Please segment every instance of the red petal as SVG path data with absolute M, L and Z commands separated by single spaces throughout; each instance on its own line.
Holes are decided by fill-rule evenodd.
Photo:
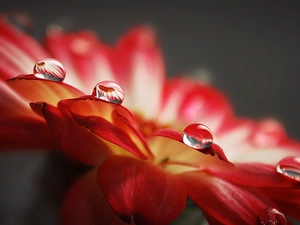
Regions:
M 115 80 L 118 84 L 118 80 L 114 76 L 112 72 L 112 64 L 111 60 L 112 54 L 110 47 L 100 43 L 95 33 L 89 31 L 85 31 L 70 33 L 64 33 L 52 27 L 48 32 L 44 42 L 46 46 L 55 58 L 61 61 L 68 72 L 71 76 L 66 76 L 65 82 L 82 90 L 87 94 L 91 93 L 95 85 L 102 80 Z
M 168 173 L 161 168 L 150 163 L 131 158 L 115 156 L 109 158 L 103 162 L 98 171 L 98 183 L 108 201 L 114 210 L 119 216 L 123 220 L 128 223 L 130 222 L 132 217 L 136 223 L 146 225 L 155 224 L 160 225 L 169 223 L 177 217 L 184 208 L 186 200 L 186 193 L 178 179 L 174 176 Z
M 112 123 L 114 123 L 114 121 L 112 117 L 113 112 L 115 111 L 123 118 L 131 124 L 135 126 L 136 122 L 134 117 L 129 110 L 121 105 L 106 102 L 98 99 L 92 96 L 87 95 L 89 96 L 82 96 L 79 98 L 69 99 L 63 100 L 58 103 L 58 108 L 66 112 L 69 111 L 76 114 L 84 116 L 97 116 L 102 117 Z
M 24 75 L 13 78 L 7 81 L 8 86 L 18 93 L 21 96 L 26 99 L 30 102 L 44 101 L 50 104 L 55 104 L 62 99 L 71 98 L 82 96 L 82 93 L 78 90 L 64 83 L 60 83 L 52 81 L 39 79 L 32 75 Z
M 148 139 L 148 144 L 154 156 L 155 162 L 159 164 L 172 173 L 176 174 L 181 173 L 188 171 L 201 170 L 205 170 L 213 166 L 221 170 L 232 169 L 233 165 L 232 164 L 219 159 L 219 157 L 215 156 L 207 155 L 194 149 L 179 141 L 174 139 L 157 136 L 150 136 Z
M 62 210 L 61 221 L 61 225 L 91 225 L 102 224 L 125 225 L 125 223 L 118 218 L 118 217 L 113 211 L 103 195 L 97 183 L 97 174 L 95 170 L 93 170 L 82 177 L 76 182 L 66 194 Z
M 226 156 L 221 147 L 214 143 L 208 148 L 199 150 L 198 151 L 205 154 L 209 154 L 213 156 L 216 154 L 221 160 L 225 161 L 230 163 Z M 161 136 L 165 137 L 170 138 L 177 141 L 182 142 L 182 135 L 178 132 L 174 130 L 168 129 L 163 129 L 165 130 L 161 130 L 152 134 L 151 136 Z
M 129 110 L 122 106 L 106 102 L 98 99 L 91 96 L 83 96 L 83 97 L 75 99 L 64 100 L 58 103 L 58 108 L 67 112 L 71 112 L 74 116 L 78 117 L 78 121 L 82 125 L 90 129 L 94 133 L 99 135 L 100 139 L 104 134 L 103 138 L 112 142 L 126 149 L 136 155 L 143 158 L 146 156 L 151 159 L 152 155 L 150 151 L 144 138 L 135 127 L 136 127 L 136 123 L 135 119 Z M 91 124 L 85 123 L 84 117 L 100 117 L 106 120 L 106 124 L 110 123 L 110 127 L 114 126 L 113 130 L 119 130 L 118 132 L 119 134 L 121 130 L 127 136 L 126 140 L 127 144 L 119 138 L 113 133 L 100 132 L 101 128 Z M 131 144 L 128 145 L 129 141 Z M 133 146 L 132 148 L 129 146 Z M 88 126 L 93 125 L 90 127 Z
M 35 103 L 43 106 L 38 107 L 41 107 L 46 121 L 49 127 L 60 143 L 61 147 L 65 153 L 78 160 L 89 165 L 94 166 L 98 166 L 102 161 L 102 160 L 113 152 L 113 149 L 111 149 L 101 140 L 89 131 L 83 127 L 77 124 L 77 122 L 70 115 L 66 113 L 61 111 L 55 107 L 46 103 Z
M 257 224 L 260 212 L 266 208 L 272 205 L 255 194 L 244 188 L 240 188 L 223 180 L 205 175 L 198 172 L 192 172 L 179 175 L 186 185 L 189 197 L 200 207 L 205 214 L 211 217 L 220 224 L 226 224 L 230 225 L 241 224 Z
M 82 116 L 72 113 L 74 114 L 72 114 L 77 123 L 87 128 L 92 132 L 100 137 L 121 147 L 133 154 L 142 159 L 146 159 L 147 157 L 143 154 L 130 137 L 124 130 L 120 129 L 101 117 L 91 116 Z
M 122 85 L 121 85 L 125 92 L 126 96 L 124 104 L 136 112 L 142 113 L 144 118 L 150 119 L 156 116 L 160 112 L 158 112 L 161 100 L 162 90 L 165 77 L 165 72 L 163 58 L 157 43 L 155 34 L 152 29 L 145 27 L 138 27 L 131 30 L 127 33 L 118 41 L 116 49 L 117 55 L 117 64 L 114 68 L 118 77 L 121 81 Z
M 226 117 L 232 114 L 232 110 L 228 101 L 222 93 L 211 87 L 203 84 L 197 83 L 189 78 L 176 78 L 168 81 L 165 86 L 163 99 L 164 100 L 159 118 L 160 122 L 171 122 L 175 121 L 184 123 L 184 125 L 199 122 L 209 127 L 215 133 Z
M 163 129 L 151 134 L 151 136 L 160 136 L 170 138 L 174 140 L 178 140 L 176 141 L 182 142 L 182 134 L 180 132 L 170 129 Z
M 30 73 L 36 61 L 50 56 L 42 48 L 40 44 L 30 37 L 11 26 L 9 24 L 3 17 L 0 17 L 0 53 L 0 78 L 5 79 L 10 78 L 18 74 L 25 73 Z
M 232 183 L 249 187 L 249 186 L 260 187 L 281 187 L 283 188 L 299 186 L 298 182 L 286 179 L 282 176 L 276 172 L 276 168 L 271 165 L 259 163 L 236 163 L 234 169 L 225 171 L 218 170 L 212 167 L 208 169 L 209 173 L 215 176 L 225 180 Z
M 3 119 L 11 118 L 15 116 L 34 116 L 29 106 L 28 107 L 28 102 L 26 101 L 7 86 L 7 84 L 1 81 L 0 82 L 0 96 L 1 94 L 0 103 L 0 107 L 1 109 L 0 114 L 0 118 Z
M 39 119 L 27 117 L 15 117 L 10 119 L 0 120 L 0 149 L 2 150 L 15 148 L 20 149 L 59 149 L 59 144 L 47 126 L 45 122 Z
M 300 213 L 299 215 L 300 209 L 300 200 L 299 195 L 300 197 L 300 191 L 299 186 L 296 188 L 286 188 L 278 187 L 280 188 L 275 187 L 275 188 L 270 187 L 266 188 L 261 188 L 260 190 L 273 201 L 274 201 L 278 208 L 279 209 L 287 215 L 288 215 L 298 220 L 300 220 Z

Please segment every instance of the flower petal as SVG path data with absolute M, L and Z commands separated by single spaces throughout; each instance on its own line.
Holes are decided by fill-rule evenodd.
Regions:
M 215 177 L 220 178 L 234 184 L 241 185 L 249 187 L 249 186 L 256 187 L 280 187 L 285 188 L 300 187 L 299 182 L 293 181 L 289 179 L 285 179 L 284 177 L 277 173 L 275 167 L 267 164 L 257 163 L 236 163 L 235 168 L 229 171 L 223 170 L 218 170 L 214 167 L 208 168 L 209 174 Z
M 37 60 L 44 58 L 49 57 L 49 54 L 42 48 L 40 44 L 30 37 L 16 29 L 7 22 L 3 16 L 0 16 L 0 70 L 0 79 L 7 79 L 12 77 L 18 74 L 31 72 L 34 65 Z
M 152 29 L 145 27 L 138 27 L 131 30 L 127 33 L 118 41 L 116 49 L 117 53 L 117 64 L 115 69 L 117 69 L 116 73 L 120 79 L 122 78 L 127 82 L 123 86 L 126 96 L 124 104 L 130 108 L 135 112 L 140 113 L 146 119 L 150 119 L 154 117 L 158 114 L 161 99 L 163 84 L 165 77 L 165 73 L 164 64 L 161 52 L 158 46 L 155 35 Z
M 44 41 L 46 46 L 55 58 L 61 61 L 68 72 L 69 76 L 66 77 L 65 82 L 78 88 L 87 94 L 91 93 L 95 85 L 102 80 L 112 80 L 118 82 L 115 78 L 112 69 L 112 48 L 101 43 L 93 32 L 88 31 L 84 31 L 69 33 L 64 33 L 60 30 L 54 28 L 50 28 Z
M 97 183 L 97 170 L 92 170 L 80 178 L 76 183 L 72 185 L 71 189 L 67 192 L 62 209 L 61 222 L 62 225 L 89 225 L 104 224 L 125 225 L 126 223 L 119 219 L 110 206 L 107 202 L 99 187 Z
M 146 159 L 147 158 L 140 150 L 134 142 L 127 133 L 123 130 L 115 126 L 106 120 L 100 117 L 92 116 L 83 116 L 79 115 L 72 113 L 74 114 L 72 114 L 77 123 L 85 127 L 95 134 L 102 138 L 119 146 L 123 148 L 138 157 L 142 159 Z
M 221 147 L 214 143 L 209 147 L 204 149 L 198 150 L 197 151 L 205 154 L 209 154 L 214 157 L 215 153 L 220 159 L 230 163 L 226 156 Z M 160 130 L 152 134 L 152 136 L 160 136 L 170 138 L 174 140 L 178 141 L 182 143 L 182 134 L 174 130 L 170 129 L 162 129 L 164 130 Z
M 258 196 L 258 195 L 243 188 L 241 188 L 218 178 L 214 178 L 198 172 L 187 172 L 189 173 L 180 174 L 179 176 L 185 184 L 190 198 L 200 207 L 205 214 L 209 215 L 220 224 L 250 224 L 248 225 L 257 224 L 259 213 L 269 206 L 272 206 L 272 204 Z
M 267 188 L 263 188 L 261 189 L 263 193 L 272 199 L 275 203 L 285 214 L 290 216 L 298 220 L 300 220 L 300 213 L 299 215 L 300 209 L 300 197 L 299 199 L 300 193 L 300 189 L 298 188 L 288 188 L 290 189 L 284 188 L 269 187 Z
M 62 99 L 82 96 L 82 92 L 66 84 L 47 80 L 39 79 L 32 75 L 23 75 L 16 77 L 7 81 L 8 86 L 16 92 L 21 96 L 26 99 L 30 102 L 44 101 L 50 104 L 55 104 Z
M 135 127 L 136 127 L 136 122 L 134 117 L 129 110 L 121 105 L 112 104 L 98 99 L 91 96 L 85 96 L 75 99 L 64 100 L 58 103 L 58 108 L 66 112 L 71 112 L 73 116 L 75 116 L 79 123 L 89 129 L 94 133 L 98 135 L 101 139 L 103 134 L 106 138 L 105 139 L 122 147 L 136 155 L 143 158 L 145 157 L 151 158 L 152 154 L 150 151 L 144 138 Z M 100 125 L 101 121 L 116 131 L 119 130 L 118 133 L 124 133 L 123 137 L 128 136 L 126 143 L 116 135 L 112 132 L 107 133 L 100 130 L 102 130 Z M 95 120 L 89 120 L 93 117 L 96 118 L 98 117 L 103 119 L 98 119 L 98 124 L 95 123 L 97 119 Z M 87 118 L 85 122 L 85 117 Z
M 7 84 L 2 81 L 0 81 L 0 92 L 1 96 L 0 101 L 0 109 L 1 107 L 0 115 L 0 119 L 11 118 L 15 116 L 22 116 L 20 115 L 27 116 L 33 116 L 33 115 L 32 111 L 31 111 L 27 101 L 25 100 L 11 89 L 7 86 Z
M 35 108 L 41 108 L 45 119 L 49 127 L 52 131 L 55 136 L 60 143 L 62 150 L 68 155 L 88 165 L 94 166 L 98 166 L 102 162 L 104 158 L 113 153 L 113 149 L 109 148 L 105 143 L 96 136 L 86 129 L 78 124 L 72 117 L 72 116 L 62 111 L 51 105 L 44 103 L 39 102 L 34 104 L 42 105 Z
M 45 122 L 39 119 L 26 117 L 24 116 L 18 116 L 20 117 L 15 117 L 8 119 L 9 118 L 3 119 L 5 120 L 0 119 L 0 150 L 13 149 L 59 149 L 59 144 L 47 126 Z
M 164 91 L 163 102 L 159 119 L 160 122 L 168 123 L 173 123 L 173 121 L 181 122 L 184 125 L 198 122 L 208 126 L 215 134 L 226 117 L 232 114 L 231 106 L 223 94 L 211 87 L 203 84 L 197 83 L 190 79 L 186 78 L 175 78 L 168 81 L 165 86 Z
M 172 173 L 176 174 L 181 173 L 188 171 L 205 170 L 213 166 L 221 170 L 225 170 L 227 169 L 231 170 L 234 166 L 226 161 L 222 160 L 217 156 L 213 156 L 210 154 L 204 154 L 190 147 L 179 141 L 174 139 L 157 136 L 150 136 L 148 139 L 148 144 L 154 156 L 155 163 L 159 164 Z
M 160 225 L 169 223 L 177 217 L 184 208 L 186 201 L 186 193 L 178 179 L 162 169 L 148 162 L 142 161 L 133 158 L 114 156 L 105 160 L 98 170 L 98 183 L 106 198 L 114 210 L 122 220 L 129 223 L 133 218 L 136 224 L 141 224 L 146 225 L 155 224 Z

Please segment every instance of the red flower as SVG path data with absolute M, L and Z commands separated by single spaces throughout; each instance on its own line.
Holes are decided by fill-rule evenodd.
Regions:
M 114 47 L 109 47 L 98 40 L 95 34 L 88 31 L 73 33 L 66 33 L 53 29 L 48 32 L 44 41 L 45 49 L 28 36 L 12 28 L 2 19 L 0 23 L 0 53 L 1 91 L 0 136 L 2 149 L 18 147 L 60 149 L 66 154 L 94 168 L 75 183 L 67 193 L 62 213 L 62 224 L 167 224 L 174 220 L 183 210 L 188 195 L 202 210 L 210 224 L 287 224 L 284 214 L 300 220 L 300 183 L 300 145 L 286 136 L 283 128 L 279 123 L 270 119 L 258 122 L 246 119 L 235 118 L 225 96 L 213 88 L 186 77 L 182 78 L 165 79 L 164 64 L 153 31 L 147 28 L 135 28 L 123 36 Z M 54 57 L 62 62 L 67 72 L 65 83 L 39 78 L 32 75 L 12 76 L 31 73 L 34 63 L 46 57 Z M 95 96 L 97 90 L 92 91 L 98 81 L 111 80 L 117 82 L 124 91 L 125 99 L 121 106 L 122 93 L 108 83 L 98 86 L 99 92 L 110 97 L 104 101 Z M 187 124 L 199 123 L 207 125 L 213 134 L 203 126 L 193 125 L 185 130 Z M 47 59 L 36 64 L 48 68 Z M 49 73 L 61 75 L 63 70 L 53 70 Z M 118 96 L 118 101 L 106 102 Z M 184 140 L 181 133 L 184 129 Z

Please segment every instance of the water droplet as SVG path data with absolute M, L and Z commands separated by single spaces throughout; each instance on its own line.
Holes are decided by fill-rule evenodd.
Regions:
M 300 181 L 300 157 L 289 157 L 282 159 L 278 164 L 276 168 L 277 172 L 283 175 L 284 176 L 297 181 Z
M 270 207 L 268 207 L 261 211 L 261 212 L 259 215 L 259 220 L 261 225 L 286 225 L 287 223 L 287 221 L 283 213 L 279 212 L 277 209 Z
M 257 124 L 253 133 L 250 138 L 253 145 L 260 148 L 268 148 L 273 147 L 279 144 L 279 143 L 285 136 L 285 131 L 283 127 L 278 121 L 271 119 L 267 119 L 263 120 Z
M 212 133 L 208 127 L 202 124 L 196 123 L 194 124 L 192 124 L 186 127 L 183 132 L 183 142 L 187 145 L 195 149 L 203 149 L 208 148 L 212 145 L 213 141 L 213 137 Z
M 98 83 L 93 90 L 93 91 L 92 95 L 99 99 L 112 103 L 116 104 L 120 104 L 123 102 L 124 98 L 124 93 L 121 87 L 116 83 L 112 81 L 102 81 Z
M 43 79 L 59 82 L 63 81 L 66 75 L 66 72 L 63 66 L 60 62 L 55 59 L 50 58 L 46 58 L 38 62 L 34 65 L 33 72 L 34 76 L 38 78 Z

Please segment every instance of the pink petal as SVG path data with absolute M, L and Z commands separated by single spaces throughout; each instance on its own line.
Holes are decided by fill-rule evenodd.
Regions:
M 118 217 L 113 211 L 103 195 L 97 183 L 97 174 L 95 170 L 92 170 L 79 179 L 71 188 L 67 193 L 65 197 L 64 202 L 62 209 L 61 220 L 61 225 L 91 225 L 102 224 L 125 225 L 125 223 L 118 218 Z
M 36 61 L 44 58 L 49 57 L 49 54 L 42 48 L 40 44 L 30 37 L 11 26 L 1 15 L 0 20 L 0 56 L 0 78 L 5 79 L 10 78 L 17 75 L 23 73 L 30 73 Z
M 257 224 L 259 215 L 265 208 L 272 206 L 271 203 L 245 188 L 241 188 L 218 178 L 214 178 L 197 172 L 191 172 L 179 175 L 182 180 L 185 184 L 190 198 L 198 205 L 205 214 L 213 218 L 214 222 L 218 222 L 220 224 L 250 224 L 248 225 Z
M 98 173 L 98 183 L 106 198 L 114 210 L 122 220 L 128 223 L 133 219 L 138 224 L 148 225 L 153 224 L 161 225 L 164 224 L 168 224 L 178 216 L 184 208 L 186 200 L 186 193 L 178 179 L 157 166 L 147 162 L 127 157 L 113 156 L 104 161 L 100 167 Z
M 164 88 L 163 102 L 161 110 L 162 111 L 159 117 L 159 121 L 164 122 L 171 122 L 177 121 L 182 123 L 186 126 L 187 124 L 199 122 L 207 126 L 215 133 L 219 129 L 225 118 L 232 114 L 232 110 L 228 101 L 222 93 L 211 87 L 203 84 L 197 83 L 190 79 L 186 78 L 174 78 L 167 82 Z
M 87 94 L 91 93 L 95 85 L 102 80 L 112 80 L 118 83 L 118 80 L 114 76 L 112 69 L 112 48 L 101 43 L 93 32 L 85 31 L 70 33 L 64 33 L 57 29 L 53 28 L 49 30 L 44 41 L 45 45 L 56 59 L 60 60 L 68 72 L 68 76 L 66 77 L 65 82 L 80 89 Z
M 39 119 L 22 116 L 15 117 L 8 119 L 3 119 L 5 120 L 0 119 L 0 150 L 13 149 L 59 149 L 59 144 L 47 126 L 45 122 Z
M 145 27 L 138 27 L 131 30 L 127 33 L 118 41 L 116 49 L 117 55 L 117 60 L 115 68 L 114 68 L 118 77 L 121 81 L 126 96 L 124 102 L 124 104 L 136 112 L 141 113 L 145 119 L 150 119 L 154 117 L 158 114 L 161 99 L 163 84 L 165 77 L 165 73 L 164 64 L 161 52 L 158 46 L 155 35 L 152 29 Z
M 53 106 L 46 103 L 38 103 L 34 103 L 39 105 L 41 106 L 34 106 L 37 108 L 41 108 L 45 119 L 49 127 L 52 131 L 56 138 L 60 143 L 62 150 L 68 155 L 75 159 L 88 165 L 94 166 L 98 166 L 103 160 L 106 156 L 113 154 L 113 149 L 109 148 L 108 145 L 93 134 L 88 130 L 78 124 L 72 117 L 72 116 L 60 110 Z

